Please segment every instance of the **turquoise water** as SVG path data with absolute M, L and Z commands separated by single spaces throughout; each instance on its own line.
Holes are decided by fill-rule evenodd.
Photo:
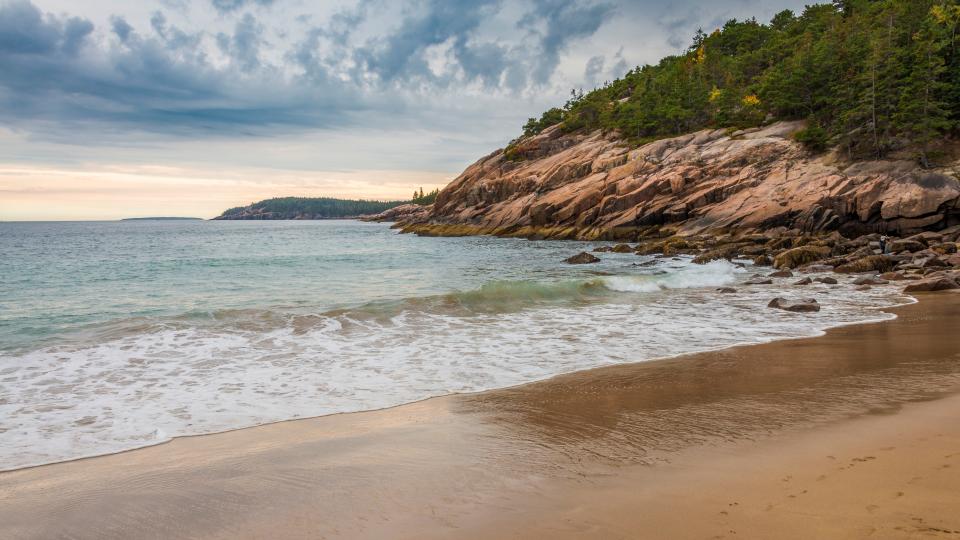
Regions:
M 214 432 L 293 418 L 381 408 L 433 396 L 515 385 L 589 367 L 645 360 L 727 346 L 815 334 L 830 326 L 885 318 L 874 309 L 905 301 L 895 288 L 877 287 L 864 294 L 844 285 L 792 287 L 788 278 L 771 287 L 741 285 L 758 269 L 725 261 L 696 266 L 687 258 L 658 258 L 604 252 L 599 264 L 571 266 L 561 260 L 597 244 L 479 237 L 427 238 L 399 234 L 386 225 L 347 221 L 137 221 L 68 223 L 0 223 L 0 470 L 156 444 L 180 435 Z M 825 308 L 815 316 L 766 309 L 766 303 L 773 296 L 818 296 Z M 718 294 L 715 287 L 737 285 L 738 294 Z
M 560 265 L 560 260 L 586 245 L 473 237 L 460 239 L 426 238 L 395 234 L 388 225 L 347 221 L 206 222 L 142 221 L 134 222 L 0 223 L 0 346 L 4 349 L 28 348 L 52 339 L 74 339 L 74 333 L 97 329 L 98 324 L 137 317 L 154 318 L 187 315 L 203 318 L 231 309 L 278 309 L 291 312 L 318 312 L 370 303 L 474 289 L 490 281 L 548 280 L 595 273 L 597 268 Z

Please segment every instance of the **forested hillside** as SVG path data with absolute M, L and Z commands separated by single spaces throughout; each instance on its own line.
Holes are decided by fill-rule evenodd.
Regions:
M 539 119 L 531 118 L 524 127 L 524 136 L 534 135 L 557 123 L 566 132 L 598 129 L 615 130 L 635 144 L 710 127 L 748 128 L 773 120 L 807 119 L 809 126 L 795 137 L 814 150 L 839 145 L 851 159 L 881 158 L 894 151 L 908 153 L 926 168 L 935 164 L 939 155 L 937 142 L 960 126 L 960 0 L 839 0 L 832 3 L 808 6 L 802 13 L 780 12 L 766 25 L 755 20 L 731 21 L 709 34 L 699 31 L 685 54 L 665 58 L 656 65 L 641 66 L 591 92 L 574 91 L 566 105 L 546 111 Z M 524 159 L 525 150 L 522 137 L 506 148 L 507 159 Z
M 406 202 L 404 201 L 382 201 L 350 200 L 326 198 L 285 197 L 269 199 L 246 206 L 229 209 L 215 219 L 227 220 L 236 219 L 324 219 L 354 217 L 367 214 L 376 214 Z

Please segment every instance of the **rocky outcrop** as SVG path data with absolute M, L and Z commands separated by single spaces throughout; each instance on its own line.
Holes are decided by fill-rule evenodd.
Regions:
M 432 210 L 432 205 L 420 205 L 411 203 L 400 205 L 377 214 L 362 216 L 360 219 L 364 221 L 381 222 L 399 222 L 420 221 L 428 218 Z
M 768 307 L 794 312 L 808 313 L 813 312 L 819 312 L 821 308 L 818 302 L 814 299 L 806 299 L 792 302 L 784 298 L 778 297 L 769 302 Z
M 510 152 L 496 151 L 470 166 L 440 193 L 428 215 L 412 215 L 402 222 L 405 231 L 436 235 L 492 234 L 524 237 L 638 240 L 653 230 L 667 230 L 682 236 L 725 230 L 764 230 L 780 226 L 809 233 L 837 230 L 849 236 L 875 232 L 905 235 L 925 230 L 937 230 L 960 223 L 960 184 L 951 167 L 923 171 L 911 162 L 891 160 L 844 164 L 834 155 L 812 156 L 790 138 L 802 123 L 780 122 L 766 127 L 730 133 L 724 130 L 707 130 L 631 148 L 611 133 L 563 134 L 557 126 L 515 145 Z M 918 247 L 911 244 L 897 247 L 906 250 Z
M 563 260 L 569 264 L 587 264 L 596 263 L 600 261 L 600 259 L 586 252 L 582 252 Z

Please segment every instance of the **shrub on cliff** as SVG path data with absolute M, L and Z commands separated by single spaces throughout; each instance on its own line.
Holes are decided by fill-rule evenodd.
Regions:
M 797 132 L 793 136 L 794 140 L 800 143 L 809 150 L 816 152 L 824 151 L 827 148 L 829 135 L 826 130 L 818 126 L 810 126 Z

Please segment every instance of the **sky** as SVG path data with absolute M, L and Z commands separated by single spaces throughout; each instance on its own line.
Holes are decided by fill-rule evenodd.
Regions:
M 0 0 L 0 220 L 83 220 L 149 216 L 213 217 L 228 208 L 275 196 L 326 196 L 374 199 L 406 199 L 414 189 L 442 187 L 474 161 L 516 138 L 525 120 L 565 101 L 572 87 L 589 90 L 633 68 L 685 50 L 698 27 L 710 32 L 731 18 L 767 20 L 784 8 L 800 12 L 809 0 L 359 0 L 344 1 L 275 0 Z

